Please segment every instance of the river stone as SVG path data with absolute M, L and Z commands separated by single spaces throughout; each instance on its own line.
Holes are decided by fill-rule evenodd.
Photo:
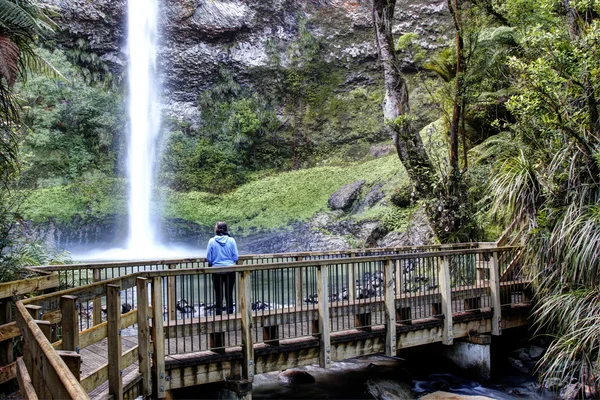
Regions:
M 580 384 L 576 383 L 572 383 L 574 384 L 569 384 L 562 388 L 560 392 L 559 393 L 559 398 L 563 400 L 573 400 L 577 398 L 580 390 Z
M 472 396 L 457 394 L 442 391 L 438 391 L 433 393 L 428 394 L 420 398 L 420 400 L 494 400 L 489 397 L 483 396 Z
M 538 346 L 531 345 L 529 349 L 529 354 L 532 360 L 537 360 L 541 357 L 544 352 L 544 349 Z
M 337 191 L 330 196 L 328 203 L 329 208 L 332 210 L 342 210 L 346 211 L 350 209 L 355 201 L 358 197 L 360 190 L 366 182 L 364 180 L 360 180 L 342 187 Z
M 406 383 L 391 380 L 379 379 L 377 380 L 368 380 L 365 384 L 365 390 L 366 394 L 370 395 L 373 399 L 382 400 L 411 399 L 415 397 Z
M 519 360 L 524 361 L 531 361 L 531 358 L 528 350 L 524 348 L 522 348 L 515 350 L 513 353 Z
M 293 369 L 289 369 L 279 374 L 278 379 L 281 384 L 290 385 L 296 385 L 311 384 L 315 383 L 315 378 L 306 371 Z
M 516 359 L 509 357 L 508 360 L 511 367 L 525 374 L 529 373 L 529 369 L 525 366 L 521 360 Z

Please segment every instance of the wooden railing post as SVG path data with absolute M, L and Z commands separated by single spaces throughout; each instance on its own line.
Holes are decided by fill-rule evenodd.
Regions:
M 441 304 L 442 312 L 444 317 L 442 337 L 442 344 L 449 345 L 453 344 L 453 326 L 451 288 L 450 265 L 448 256 L 442 256 L 441 270 L 439 272 L 439 288 L 441 296 Z
M 302 272 L 302 268 L 294 268 L 294 276 L 295 298 L 295 306 L 297 307 L 303 304 L 303 287 Z M 295 261 L 303 261 L 303 256 L 298 256 Z
M 0 342 L 0 366 L 6 366 L 14 361 L 13 346 L 13 339 Z M 11 298 L 5 298 L 0 301 L 0 325 L 6 324 L 11 322 L 11 310 L 12 302 Z
M 152 382 L 153 386 L 152 389 L 155 398 L 166 398 L 165 381 L 165 359 L 163 319 L 163 295 L 162 291 L 161 276 L 152 278 L 152 301 L 153 313 L 152 322 L 153 356 L 153 369 L 152 373 L 153 377 Z
M 29 359 L 27 365 L 31 372 L 31 378 L 32 382 L 37 394 L 42 398 L 48 398 L 50 395 L 46 386 L 43 378 L 41 375 L 41 360 L 28 354 L 27 356 Z M 25 307 L 27 311 L 36 323 L 41 320 L 42 312 L 42 307 L 35 305 L 26 305 Z M 47 331 L 45 332 L 42 330 L 47 339 L 48 338 Z M 26 352 L 24 350 L 24 358 Z
M 395 278 L 396 297 L 400 298 L 403 292 L 403 268 L 401 265 L 401 260 L 395 260 L 394 262 Z
M 357 298 L 356 293 L 356 286 L 355 269 L 355 265 L 352 261 L 348 265 L 348 299 L 349 303 L 351 303 Z
M 329 368 L 331 364 L 330 326 L 328 292 L 327 280 L 328 276 L 328 266 L 323 265 L 318 267 L 317 268 L 317 281 L 318 311 L 318 319 L 320 352 L 319 363 L 321 368 Z
M 102 323 L 102 301 L 101 297 L 95 297 L 93 301 L 93 313 L 92 311 L 93 325 L 95 326 Z M 93 279 L 95 283 L 101 281 L 100 268 L 93 268 Z
M 106 285 L 107 313 L 108 360 L 109 394 L 114 399 L 123 399 L 122 366 L 122 346 L 120 334 L 121 317 L 120 288 L 118 285 Z
M 502 334 L 501 327 L 501 310 L 500 287 L 500 281 L 498 259 L 498 252 L 493 252 L 490 262 L 491 266 L 490 273 L 490 293 L 492 304 L 493 311 L 492 320 L 492 335 L 498 336 Z
M 167 279 L 167 286 L 168 286 L 167 290 L 168 294 L 167 299 L 167 304 L 169 320 L 176 320 L 176 305 L 177 301 L 176 296 L 176 276 L 169 276 Z M 176 269 L 176 264 L 169 264 L 169 270 Z
M 253 382 L 253 379 L 255 370 L 253 341 L 252 336 L 252 310 L 251 287 L 251 271 L 242 271 L 240 274 L 240 285 L 241 317 L 242 339 L 243 366 L 242 371 L 242 378 Z
M 75 378 L 80 381 L 81 360 L 81 356 L 75 352 L 71 351 L 58 350 L 57 353 L 65 363 Z
M 395 297 L 393 273 L 395 264 L 393 260 L 386 260 L 384 267 L 384 300 L 385 312 L 386 334 L 385 354 L 388 356 L 396 356 L 396 320 Z
M 76 308 L 76 304 L 77 296 L 62 296 L 60 300 L 60 306 L 62 317 L 62 350 L 79 352 L 79 339 L 78 318 L 78 314 Z
M 150 378 L 150 341 L 149 326 L 148 287 L 148 279 L 140 277 L 136 278 L 137 294 L 137 310 L 138 332 L 138 351 L 139 371 L 142 376 L 142 395 L 145 397 L 150 396 L 152 388 Z

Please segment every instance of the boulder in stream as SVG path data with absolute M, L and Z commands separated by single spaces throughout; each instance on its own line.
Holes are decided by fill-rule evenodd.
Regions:
M 365 384 L 365 392 L 374 399 L 381 400 L 385 400 L 408 399 L 415 398 L 414 394 L 412 393 L 408 384 L 391 380 L 383 379 L 379 379 L 375 380 L 368 380 Z
M 293 369 L 289 369 L 279 374 L 278 379 L 280 384 L 289 385 L 294 385 L 315 384 L 315 378 L 307 372 L 302 370 Z

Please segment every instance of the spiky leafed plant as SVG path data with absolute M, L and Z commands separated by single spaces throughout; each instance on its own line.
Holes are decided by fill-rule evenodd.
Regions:
M 578 2 L 576 11 L 568 0 L 559 1 L 544 0 L 532 5 L 531 10 L 524 12 L 520 0 L 506 0 L 507 17 L 520 31 L 522 54 L 511 61 L 514 94 L 507 105 L 516 122 L 510 126 L 512 133 L 511 141 L 504 141 L 505 149 L 494 155 L 496 167 L 488 189 L 493 200 L 490 209 L 497 215 L 524 222 L 515 226 L 526 226 L 527 234 L 522 236 L 527 255 L 525 261 L 534 289 L 536 304 L 534 312 L 535 325 L 539 334 L 547 334 L 553 341 L 538 366 L 542 379 L 572 385 L 578 397 L 596 397 L 600 392 L 600 250 L 600 122 L 597 99 L 600 92 L 600 81 L 589 78 L 600 71 L 600 3 Z
M 35 53 L 34 46 L 39 38 L 52 31 L 54 25 L 48 15 L 50 9 L 34 0 L 0 0 L 0 182 L 6 187 L 10 176 L 15 172 L 17 165 L 17 137 L 15 126 L 19 121 L 19 110 L 17 102 L 13 95 L 12 88 L 16 80 L 20 77 L 24 77 L 28 71 L 37 70 L 52 70 L 51 66 Z

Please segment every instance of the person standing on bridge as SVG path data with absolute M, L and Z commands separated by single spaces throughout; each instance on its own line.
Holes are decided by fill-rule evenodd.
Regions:
M 238 252 L 235 239 L 229 236 L 227 226 L 225 222 L 217 222 L 215 226 L 215 236 L 210 239 L 207 246 L 207 253 L 206 257 L 210 267 L 221 267 L 232 266 L 236 264 L 238 260 Z M 221 315 L 223 304 L 223 289 L 225 289 L 226 307 L 227 313 L 233 313 L 233 291 L 235 284 L 235 272 L 227 273 L 213 273 L 212 277 L 215 295 L 215 311 L 216 315 Z

